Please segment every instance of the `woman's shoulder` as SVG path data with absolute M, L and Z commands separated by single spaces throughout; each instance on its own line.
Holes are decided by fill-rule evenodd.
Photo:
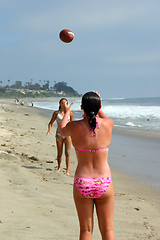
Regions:
M 112 127 L 114 125 L 113 120 L 109 118 L 108 117 L 108 122 Z
M 68 123 L 71 123 L 69 124 L 76 125 L 81 125 L 82 121 L 83 120 L 75 120 Z
M 69 130 L 72 137 L 75 136 L 80 136 L 83 131 L 84 131 L 84 127 L 82 121 L 83 120 L 74 120 L 72 121 L 71 121 L 67 123 L 67 127 Z
M 58 115 L 59 111 L 57 110 L 55 111 L 54 111 L 52 116 L 54 116 L 54 117 Z
M 107 118 L 103 118 L 102 121 L 108 126 L 113 126 L 114 124 L 112 120 L 112 118 L 111 120 L 108 116 Z
M 75 120 L 68 122 L 68 125 L 73 126 L 71 127 L 75 128 L 73 127 L 78 128 L 82 126 L 82 120 Z
M 109 132 L 113 130 L 113 121 L 109 118 L 101 118 L 99 122 L 100 128 L 103 129 L 104 132 L 108 131 L 106 132 L 110 131 Z

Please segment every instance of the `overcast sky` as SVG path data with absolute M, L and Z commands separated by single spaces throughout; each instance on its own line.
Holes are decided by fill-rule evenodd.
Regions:
M 81 93 L 91 90 L 98 90 L 103 98 L 114 97 L 155 97 L 160 96 L 160 0 L 154 0 L 83 0 L 79 1 L 75 0 L 0 0 L 0 80 L 7 85 L 9 79 L 13 82 L 18 81 L 27 82 L 33 79 L 33 83 L 46 80 L 50 80 L 50 86 L 54 86 L 54 81 L 65 81 L 76 90 Z M 67 44 L 59 40 L 59 32 L 65 28 L 72 30 L 75 34 L 75 38 L 71 43 Z

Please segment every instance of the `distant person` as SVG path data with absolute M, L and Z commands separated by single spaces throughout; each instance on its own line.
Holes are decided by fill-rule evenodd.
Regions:
M 114 197 L 114 193 L 110 168 L 107 161 L 108 155 L 108 149 L 111 141 L 111 137 L 113 126 L 113 121 L 107 117 L 105 113 L 101 109 L 101 101 L 99 95 L 93 92 L 89 92 L 83 95 L 81 108 L 84 112 L 83 120 L 68 122 L 68 120 L 73 102 L 68 108 L 66 104 L 65 115 L 61 123 L 61 132 L 65 137 L 71 136 L 72 143 L 75 148 L 78 162 L 78 165 L 75 172 L 73 194 L 79 220 L 80 228 L 80 240 L 91 240 L 92 238 L 94 214 L 94 206 L 96 209 L 100 232 L 103 240 L 114 240 L 113 225 Z
M 15 104 L 17 105 L 19 102 L 18 98 L 15 98 Z
M 34 106 L 32 101 L 31 104 L 32 108 Z
M 62 157 L 63 149 L 63 144 L 65 145 L 65 149 L 66 165 L 66 174 L 69 175 L 70 161 L 70 156 L 71 140 L 70 136 L 63 136 L 60 129 L 60 125 L 65 113 L 65 105 L 68 105 L 68 101 L 66 98 L 62 98 L 59 102 L 59 110 L 58 110 L 54 112 L 50 121 L 48 125 L 48 131 L 46 135 L 51 134 L 52 134 L 51 129 L 53 124 L 55 120 L 57 121 L 56 138 L 57 152 L 58 170 L 59 172 L 61 168 Z M 70 114 L 68 116 L 67 122 L 72 121 L 73 121 L 73 114 L 71 111 Z
M 24 101 L 22 99 L 21 103 L 22 107 L 24 105 Z

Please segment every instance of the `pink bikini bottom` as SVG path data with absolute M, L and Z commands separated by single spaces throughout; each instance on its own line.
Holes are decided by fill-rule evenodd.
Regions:
M 74 183 L 80 193 L 86 198 L 100 198 L 107 190 L 112 180 L 112 178 L 111 177 L 103 178 L 89 178 L 75 177 L 74 179 Z

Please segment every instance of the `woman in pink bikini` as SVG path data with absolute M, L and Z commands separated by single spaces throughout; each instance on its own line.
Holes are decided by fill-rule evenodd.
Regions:
M 113 225 L 114 199 L 114 192 L 113 188 L 110 168 L 107 161 L 108 153 L 108 147 L 110 143 L 113 126 L 113 121 L 107 117 L 105 113 L 101 109 L 101 101 L 99 95 L 93 92 L 89 92 L 83 95 L 81 108 L 84 112 L 84 118 L 78 121 L 68 122 L 68 118 L 70 115 L 70 111 L 73 103 L 68 107 L 66 106 L 65 114 L 61 124 L 61 131 L 64 136 L 71 136 L 72 143 L 75 148 L 78 164 L 75 174 L 73 191 L 74 199 L 78 215 L 80 227 L 80 240 L 92 240 L 93 222 L 93 216 L 94 206 L 95 206 L 97 214 L 100 232 L 103 240 L 114 240 Z
M 61 133 L 60 126 L 61 122 L 63 118 L 65 109 L 65 105 L 68 105 L 68 102 L 66 98 L 62 98 L 59 102 L 59 110 L 54 112 L 50 121 L 48 125 L 48 131 L 46 135 L 51 134 L 52 134 L 51 129 L 54 122 L 56 119 L 57 123 L 56 138 L 57 152 L 58 170 L 59 171 L 60 171 L 62 158 L 63 148 L 63 143 L 65 144 L 65 148 L 66 164 L 66 174 L 69 175 L 70 160 L 70 156 L 71 140 L 70 136 L 65 136 Z M 73 121 L 73 114 L 71 111 L 69 115 L 68 114 L 68 118 L 67 122 L 72 121 Z

